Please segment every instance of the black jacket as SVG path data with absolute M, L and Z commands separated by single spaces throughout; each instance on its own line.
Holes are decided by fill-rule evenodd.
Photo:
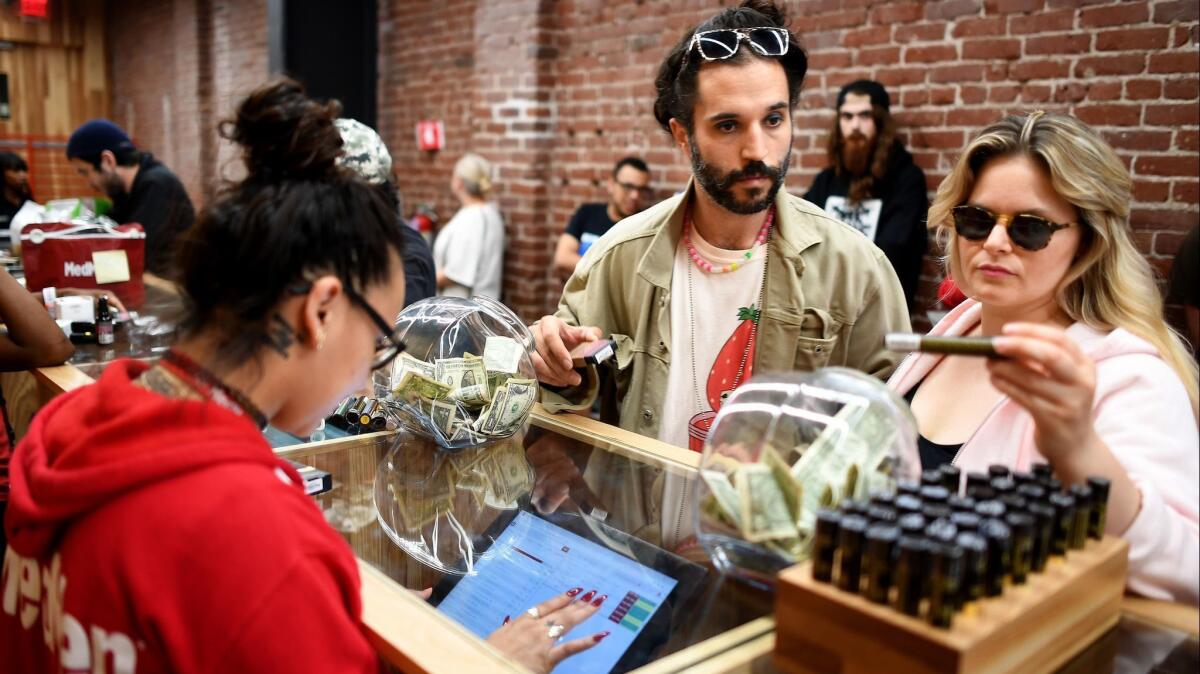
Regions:
M 173 266 L 173 250 L 176 239 L 181 233 L 193 224 L 195 217 L 193 205 L 180 180 L 149 153 L 143 152 L 139 169 L 129 192 L 114 199 L 113 207 L 109 216 L 119 224 L 139 223 L 146 232 L 145 257 L 145 270 L 161 276 L 169 275 Z
M 926 219 L 929 206 L 924 172 L 913 162 L 911 155 L 897 139 L 892 150 L 889 168 L 883 180 L 875 186 L 873 197 L 883 201 L 873 242 L 886 254 L 902 285 L 909 307 L 913 307 L 923 260 L 927 245 Z M 850 181 L 848 176 L 838 176 L 831 166 L 819 173 L 804 198 L 840 219 L 845 219 L 843 214 L 830 212 L 826 202 L 830 196 L 846 196 Z

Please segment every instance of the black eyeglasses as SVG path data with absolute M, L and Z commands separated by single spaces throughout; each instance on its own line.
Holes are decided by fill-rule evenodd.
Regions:
M 736 54 L 742 41 L 747 41 L 753 49 L 763 56 L 781 56 L 787 53 L 789 46 L 788 32 L 785 28 L 773 27 L 756 27 L 752 28 L 718 29 L 699 32 L 694 34 L 689 49 L 696 49 L 704 59 L 709 61 L 729 59 Z
M 382 336 L 376 340 L 375 352 L 371 365 L 371 370 L 377 370 L 386 366 L 407 348 L 404 342 L 399 338 L 397 329 L 379 314 L 349 282 L 342 280 L 343 289 L 350 301 L 364 311 L 372 322 L 376 325 Z M 313 285 L 309 282 L 293 286 L 288 289 L 291 294 L 300 295 L 307 293 Z
M 629 183 L 621 182 L 615 183 L 627 193 L 634 192 L 641 196 L 650 196 L 653 192 L 652 188 L 648 186 L 641 186 Z
M 982 241 L 987 239 L 997 224 L 1005 226 L 1010 239 L 1015 245 L 1030 251 L 1037 251 L 1046 247 L 1056 231 L 1070 227 L 1071 223 L 1063 224 L 1055 223 L 1043 217 L 1026 213 L 998 215 L 985 208 L 978 206 L 965 204 L 953 207 L 952 212 L 957 235 L 971 241 Z

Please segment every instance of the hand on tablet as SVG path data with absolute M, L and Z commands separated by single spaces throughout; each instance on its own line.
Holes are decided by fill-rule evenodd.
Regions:
M 608 631 L 569 640 L 562 640 L 578 625 L 595 613 L 603 604 L 608 595 L 596 596 L 594 589 L 584 593 L 583 588 L 577 587 L 544 602 L 535 608 L 536 618 L 528 613 L 509 619 L 486 640 L 499 651 L 538 674 L 547 674 L 564 659 L 593 647 L 609 635 Z

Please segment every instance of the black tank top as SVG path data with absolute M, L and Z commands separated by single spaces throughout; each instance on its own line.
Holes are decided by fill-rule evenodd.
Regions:
M 951 463 L 964 443 L 954 444 L 943 444 L 932 442 L 918 432 L 917 441 L 919 455 L 923 470 L 933 469 L 945 464 Z M 916 393 L 923 381 L 913 386 L 904 397 L 906 401 L 911 406 Z

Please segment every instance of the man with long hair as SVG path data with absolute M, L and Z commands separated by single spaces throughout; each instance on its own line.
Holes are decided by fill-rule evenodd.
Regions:
M 12 217 L 17 213 L 27 200 L 33 200 L 28 177 L 28 166 L 24 159 L 12 152 L 0 152 L 0 175 L 3 179 L 0 189 L 0 231 L 7 231 Z
M 925 222 L 928 205 L 925 176 L 896 135 L 895 123 L 890 113 L 890 99 L 884 87 L 876 81 L 859 80 L 842 87 L 837 99 L 837 115 L 829 135 L 828 152 L 829 166 L 818 175 L 804 199 L 824 208 L 826 212 L 859 230 L 883 250 L 899 277 L 909 307 L 913 306 L 927 240 Z

